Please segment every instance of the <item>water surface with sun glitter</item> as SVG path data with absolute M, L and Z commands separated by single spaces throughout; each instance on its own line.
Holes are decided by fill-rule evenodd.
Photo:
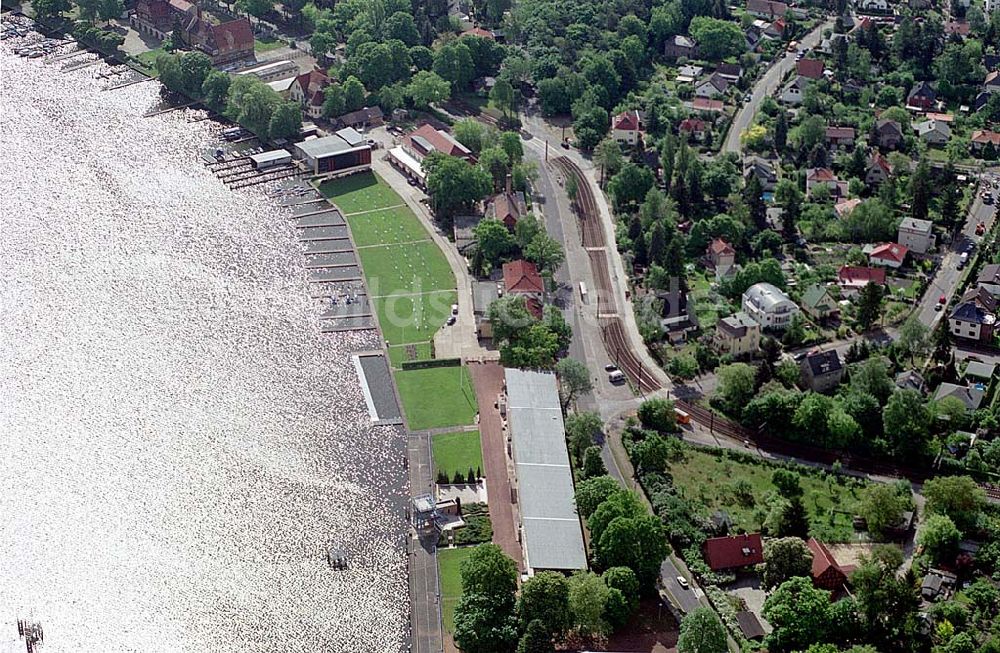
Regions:
M 320 334 L 318 306 L 309 297 L 303 256 L 286 212 L 261 189 L 230 191 L 201 163 L 200 153 L 216 144 L 221 126 L 209 120 L 193 123 L 185 110 L 143 118 L 160 101 L 158 83 L 148 82 L 105 92 L 104 63 L 65 73 L 59 63 L 14 56 L 15 39 L 0 44 L 0 460 L 0 652 L 20 651 L 14 619 L 31 615 L 45 627 L 45 653 L 187 652 L 395 652 L 405 648 L 409 607 L 406 581 L 404 436 L 397 428 L 371 426 L 350 353 L 377 345 L 374 333 Z M 331 545 L 347 550 L 351 568 L 334 572 L 324 556 Z

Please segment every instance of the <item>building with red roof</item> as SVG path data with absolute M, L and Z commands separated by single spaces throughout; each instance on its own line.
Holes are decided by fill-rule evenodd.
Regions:
M 884 243 L 875 247 L 869 254 L 869 259 L 872 264 L 881 265 L 893 268 L 898 268 L 902 266 L 906 258 L 908 252 L 908 248 L 897 243 Z
M 842 293 L 849 294 L 856 292 L 868 284 L 873 283 L 877 285 L 885 285 L 886 281 L 886 269 L 880 268 L 853 266 L 844 266 L 839 269 L 837 277 Z
M 175 21 L 179 21 L 184 26 L 196 15 L 196 9 L 194 5 L 186 0 L 138 0 L 133 11 L 130 16 L 130 23 L 137 31 L 163 40 L 172 32 Z
M 612 138 L 623 145 L 635 145 L 641 139 L 642 129 L 642 117 L 638 111 L 634 110 L 628 110 L 620 113 L 612 118 Z
M 823 78 L 824 65 L 823 60 L 803 58 L 797 62 L 796 70 L 798 75 L 809 79 L 818 80 Z
M 473 36 L 483 38 L 490 40 L 496 40 L 496 34 L 493 32 L 482 28 L 478 26 L 475 26 L 462 32 L 461 36 Z
M 201 18 L 199 10 L 199 17 L 191 23 L 186 30 L 185 39 L 191 46 L 202 51 L 211 58 L 213 65 L 223 65 L 254 58 L 254 37 L 251 24 L 245 17 L 219 24 L 215 24 Z
M 544 291 L 543 281 L 534 263 L 524 260 L 517 260 L 503 264 L 502 269 L 505 289 L 507 293 L 531 296 L 537 299 L 543 295 Z
M 708 129 L 708 124 L 706 121 L 696 118 L 685 118 L 679 125 L 679 132 L 691 136 L 698 138 L 701 138 Z
M 425 123 L 416 130 L 404 136 L 402 146 L 405 151 L 420 162 L 429 154 L 436 151 L 463 159 L 471 163 L 475 162 L 475 158 L 470 150 L 456 140 L 445 131 L 436 129 L 429 124 Z
M 723 101 L 708 98 L 698 97 L 692 101 L 692 109 L 698 111 L 717 113 L 721 113 L 724 109 L 724 105 Z
M 319 118 L 322 114 L 322 109 L 325 99 L 324 90 L 331 82 L 330 78 L 321 70 L 311 70 L 296 77 L 289 88 L 289 95 L 290 99 L 301 104 L 305 113 L 311 118 Z
M 713 571 L 730 570 L 738 569 L 759 564 L 764 562 L 761 535 L 756 533 L 706 539 L 703 545 L 703 552 L 706 563 Z
M 970 140 L 973 150 L 979 151 L 991 143 L 994 148 L 1000 148 L 1000 133 L 986 130 L 974 130 L 971 135 Z
M 747 0 L 746 7 L 747 12 L 759 18 L 774 20 L 774 19 L 784 17 L 788 9 L 787 3 L 770 0 Z
M 819 588 L 835 591 L 845 586 L 848 582 L 848 573 L 853 569 L 841 567 L 824 544 L 811 537 L 806 544 L 813 555 L 811 572 L 814 585 Z

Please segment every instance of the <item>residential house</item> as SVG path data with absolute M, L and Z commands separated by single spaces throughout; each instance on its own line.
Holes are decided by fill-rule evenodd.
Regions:
M 478 26 L 473 26 L 473 27 L 462 32 L 461 36 L 472 36 L 482 38 L 489 40 L 496 40 L 496 33 Z
M 756 51 L 762 40 L 764 35 L 764 29 L 754 25 L 747 27 L 744 33 L 745 43 L 748 51 L 752 52 Z
M 419 162 L 432 152 L 436 151 L 463 159 L 472 163 L 476 161 L 472 152 L 445 131 L 436 129 L 429 124 L 423 124 L 417 129 L 403 137 L 402 144 L 402 149 Z
M 944 122 L 936 120 L 927 120 L 914 125 L 914 129 L 921 140 L 931 145 L 945 145 L 949 141 L 951 134 L 950 126 Z
M 321 117 L 324 100 L 324 89 L 332 83 L 330 79 L 322 70 L 312 70 L 295 77 L 289 88 L 289 97 L 292 101 L 297 102 L 303 107 L 303 112 L 313 119 Z
M 796 71 L 798 76 L 813 80 L 819 80 L 823 78 L 824 66 L 823 61 L 819 59 L 803 58 L 796 63 Z
M 826 128 L 826 132 L 825 139 L 827 144 L 833 148 L 852 147 L 855 142 L 856 133 L 853 127 L 830 126 Z
M 978 112 L 986 107 L 992 95 L 990 92 L 983 90 L 978 93 L 974 99 L 972 105 L 974 111 Z
M 746 313 L 741 311 L 729 316 L 722 318 L 717 322 L 713 342 L 715 349 L 722 355 L 728 354 L 735 357 L 747 355 L 752 355 L 758 351 L 761 336 L 760 325 Z
M 903 133 L 900 125 L 897 121 L 889 119 L 877 119 L 874 129 L 875 131 L 875 138 L 880 148 L 887 149 L 898 149 L 903 141 Z
M 524 195 L 521 191 L 512 192 L 508 183 L 507 189 L 502 193 L 495 195 L 486 202 L 485 218 L 500 220 L 507 227 L 509 231 L 513 232 L 518 221 L 529 213 Z
M 868 167 L 865 174 L 865 183 L 870 186 L 878 185 L 888 180 L 893 172 L 893 167 L 886 157 L 876 150 L 873 150 L 869 159 Z
M 827 168 L 809 168 L 807 171 L 806 182 L 807 194 L 811 194 L 813 190 L 821 186 L 825 186 L 829 189 L 831 197 L 836 198 L 842 197 L 847 195 L 848 189 L 847 183 L 837 178 L 831 169 Z
M 948 21 L 944 26 L 944 32 L 946 36 L 956 35 L 964 39 L 970 35 L 971 27 L 969 22 L 964 20 Z
M 857 0 L 856 5 L 859 11 L 875 13 L 885 13 L 889 11 L 889 5 L 887 0 Z
M 989 343 L 992 339 L 996 318 L 997 300 L 987 289 L 980 287 L 966 292 L 949 316 L 949 325 L 951 334 L 958 338 Z
M 690 58 L 695 58 L 699 55 L 697 43 L 692 39 L 683 35 L 677 35 L 667 41 L 664 46 L 664 56 L 671 58 L 676 58 L 685 57 Z
M 690 64 L 679 67 L 675 81 L 679 83 L 693 83 L 703 74 L 703 67 L 701 66 Z
M 784 17 L 789 8 L 786 3 L 770 0 L 747 0 L 746 7 L 746 12 L 759 18 L 771 20 Z
M 804 312 L 816 321 L 822 321 L 839 316 L 839 311 L 838 304 L 831 295 L 827 287 L 819 284 L 813 284 L 802 295 L 801 307 Z
M 963 379 L 976 383 L 982 383 L 988 388 L 993 381 L 996 375 L 997 367 L 996 363 L 986 363 L 974 360 L 970 360 L 962 374 Z
M 195 18 L 197 11 L 196 6 L 187 0 L 138 0 L 129 18 L 130 24 L 139 32 L 162 40 L 168 37 L 173 31 L 175 24 L 180 23 L 182 27 L 188 24 Z
M 538 300 L 541 300 L 544 294 L 544 283 L 534 263 L 522 259 L 502 264 L 502 275 L 506 294 L 515 294 Z
M 993 93 L 1000 92 L 1000 71 L 996 70 L 991 70 L 984 79 L 983 88 L 986 92 Z
M 724 112 L 724 103 L 719 100 L 704 98 L 693 98 L 691 106 L 692 110 L 701 112 L 715 114 Z
M 928 120 L 934 120 L 939 122 L 948 123 L 950 126 L 950 123 L 954 122 L 954 115 L 948 113 L 930 112 L 925 113 L 925 118 Z
M 897 242 L 912 251 L 923 254 L 933 248 L 935 244 L 935 240 L 932 229 L 932 222 L 930 221 L 911 218 L 905 218 L 901 222 L 898 228 Z
M 627 110 L 613 117 L 612 122 L 612 136 L 614 140 L 623 145 L 635 146 L 642 137 L 642 118 L 639 112 L 635 110 Z
M 1000 298 L 1000 264 L 985 264 L 977 277 L 977 286 L 984 289 L 996 298 Z
M 781 38 L 787 25 L 784 19 L 779 18 L 766 25 L 763 32 L 764 37 L 772 40 L 776 40 Z
M 710 242 L 706 251 L 706 256 L 711 267 L 715 270 L 717 277 L 725 277 L 735 264 L 736 251 L 728 242 L 721 238 L 717 238 Z
M 843 219 L 849 216 L 854 209 L 860 204 L 862 200 L 854 198 L 839 201 L 833 207 L 838 218 Z
M 776 171 L 774 165 L 770 162 L 758 156 L 749 156 L 744 159 L 744 178 L 748 179 L 751 175 L 756 176 L 765 192 L 771 192 L 775 190 L 778 180 Z
M 804 91 L 810 80 L 801 76 L 797 76 L 784 87 L 779 95 L 779 99 L 782 103 L 790 105 L 798 105 L 802 103 Z
M 786 328 L 790 323 L 792 319 L 799 311 L 798 306 L 782 291 L 770 283 L 763 282 L 755 284 L 746 290 L 742 296 L 742 309 L 763 328 L 768 328 L 780 330 Z
M 373 107 L 367 107 L 351 112 L 344 114 L 337 118 L 337 122 L 343 126 L 350 127 L 357 129 L 363 129 L 368 127 L 381 126 L 384 122 L 384 114 L 378 105 Z
M 1000 54 L 986 53 L 983 58 L 983 64 L 987 71 L 995 71 L 1000 70 Z
M 929 82 L 922 81 L 914 84 L 907 96 L 907 108 L 915 110 L 925 111 L 933 107 L 937 99 L 937 94 Z
M 813 555 L 811 573 L 814 585 L 819 588 L 834 591 L 839 590 L 848 584 L 849 573 L 853 571 L 852 567 L 842 567 L 833 556 L 826 546 L 814 538 L 810 538 L 806 543 Z
M 841 294 L 847 296 L 855 294 L 868 284 L 873 283 L 877 285 L 884 286 L 886 282 L 886 270 L 882 268 L 850 266 L 842 266 L 838 272 L 838 284 L 841 290 Z
M 743 73 L 743 69 L 738 64 L 726 63 L 722 63 L 717 66 L 716 73 L 734 83 L 739 81 Z
M 917 10 L 923 10 L 930 9 L 933 4 L 932 0 L 908 0 L 908 5 L 910 9 Z
M 709 124 L 704 120 L 697 118 L 685 118 L 678 126 L 679 133 L 700 141 L 709 129 Z
M 974 130 L 970 137 L 970 143 L 973 151 L 979 153 L 991 144 L 994 149 L 1000 148 L 1000 133 L 986 130 Z
M 247 60 L 253 60 L 255 43 L 252 27 L 248 19 L 242 18 L 218 24 L 213 23 L 199 17 L 185 29 L 184 39 L 188 45 L 203 52 L 211 58 L 213 65 L 221 66 Z
M 721 97 L 732 84 L 729 80 L 717 73 L 713 73 L 710 77 L 696 86 L 695 91 L 696 97 L 711 98 Z
M 926 390 L 926 384 L 924 379 L 918 371 L 910 369 L 902 372 L 896 375 L 895 380 L 895 385 L 899 388 L 905 390 L 913 390 L 923 394 Z
M 938 388 L 934 395 L 934 400 L 939 401 L 945 398 L 950 397 L 957 399 L 965 406 L 968 411 L 973 411 L 978 410 L 986 393 L 986 390 L 976 385 L 967 386 L 950 383 L 942 383 Z
M 835 348 L 827 351 L 814 353 L 807 355 L 800 364 L 801 372 L 801 382 L 803 386 L 820 393 L 829 391 L 839 385 L 844 373 L 844 368 L 841 363 L 839 356 Z
M 932 568 L 928 570 L 921 583 L 921 597 L 929 601 L 935 601 L 948 598 L 956 585 L 957 579 L 956 575 L 946 571 Z
M 698 328 L 697 316 L 688 310 L 693 307 L 693 303 L 689 308 L 687 293 L 677 277 L 670 278 L 669 289 L 655 293 L 656 297 L 662 304 L 660 324 L 671 342 L 683 343 L 686 338 L 687 333 Z
M 703 546 L 704 559 L 712 571 L 736 570 L 764 563 L 762 542 L 760 533 L 752 533 L 705 539 Z
M 908 248 L 897 243 L 884 243 L 874 247 L 868 256 L 871 264 L 876 265 L 881 265 L 895 269 L 901 267 L 905 261 L 908 252 Z

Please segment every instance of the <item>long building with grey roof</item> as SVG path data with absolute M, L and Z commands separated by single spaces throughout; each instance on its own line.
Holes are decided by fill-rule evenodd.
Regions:
M 520 529 L 527 573 L 531 575 L 540 570 L 567 572 L 587 569 L 587 561 L 579 517 L 575 508 L 573 477 L 566 445 L 561 407 L 554 374 L 506 368 L 505 372 L 508 398 L 508 413 L 512 455 L 515 467 L 517 495 L 519 499 Z

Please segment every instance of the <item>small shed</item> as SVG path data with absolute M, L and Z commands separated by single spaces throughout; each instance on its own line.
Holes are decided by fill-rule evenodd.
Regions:
M 278 149 L 251 155 L 250 158 L 253 167 L 258 170 L 262 170 L 291 163 L 292 159 L 291 153 L 284 149 Z
M 970 361 L 965 370 L 963 376 L 977 381 L 981 381 L 989 384 L 995 376 L 997 365 L 992 363 L 985 363 L 977 361 Z
M 736 613 L 735 617 L 738 625 L 745 638 L 752 641 L 763 639 L 766 633 L 760 621 L 754 613 L 749 611 L 744 610 Z

